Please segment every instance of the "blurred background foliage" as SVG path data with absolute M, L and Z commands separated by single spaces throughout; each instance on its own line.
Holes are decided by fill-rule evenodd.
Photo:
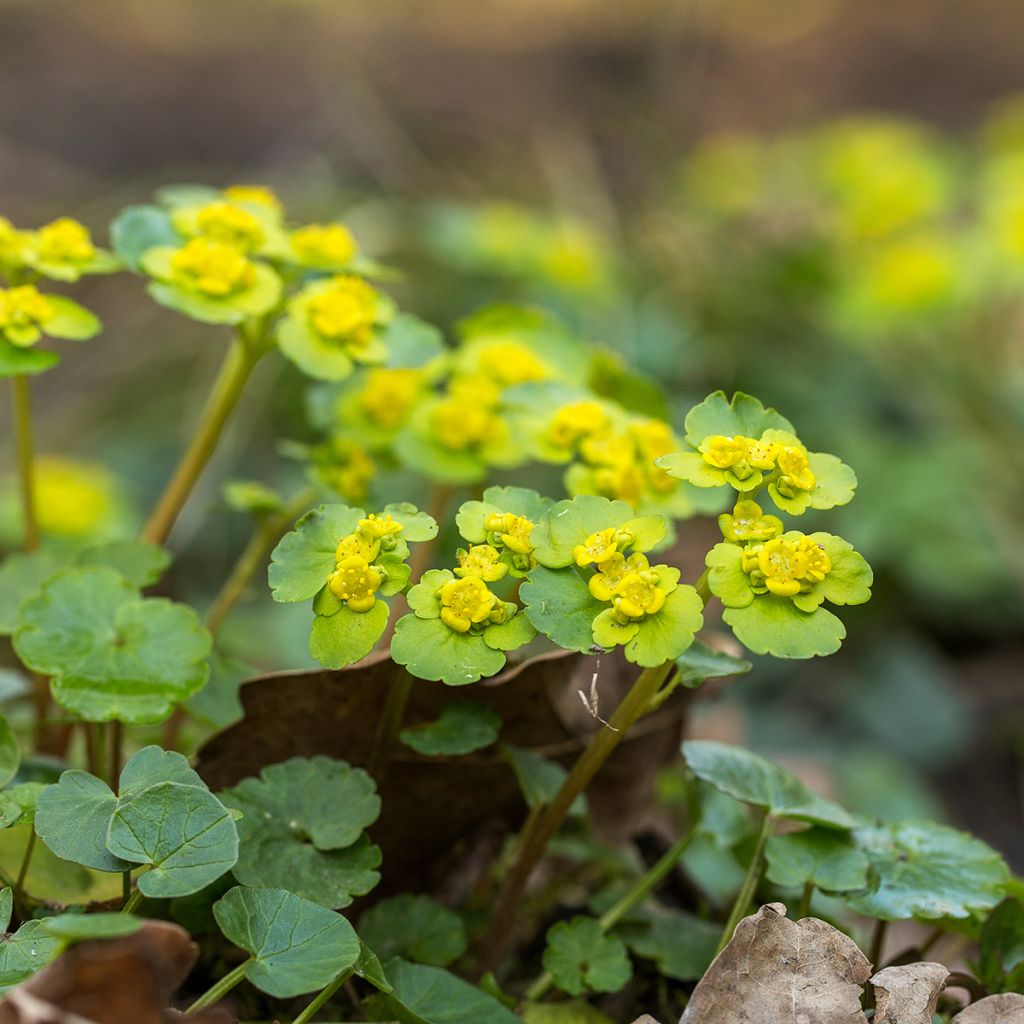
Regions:
M 976 831 L 1022 867 L 1022 699 L 1019 690 L 1024 604 L 1024 103 L 1019 90 L 1024 12 L 1014 0 L 907 0 L 899 5 L 849 0 L 599 0 L 440 2 L 273 0 L 0 0 L 0 211 L 25 225 L 71 214 L 100 234 L 117 209 L 175 181 L 267 182 L 301 218 L 343 214 L 371 254 L 403 270 L 392 290 L 401 305 L 445 329 L 486 301 L 541 303 L 663 385 L 674 425 L 708 390 L 742 388 L 781 408 L 815 449 L 835 452 L 859 471 L 861 494 L 836 524 L 877 567 L 876 600 L 848 616 L 850 642 L 828 662 L 766 664 L 701 707 L 696 732 L 747 743 L 801 771 L 857 809 L 895 817 L 935 814 Z M 135 522 L 171 468 L 223 349 L 219 334 L 150 303 L 139 280 L 91 278 L 78 293 L 106 322 L 103 336 L 38 385 L 43 521 L 53 535 L 90 536 L 103 524 Z M 244 544 L 249 525 L 220 495 L 224 478 L 258 479 L 286 491 L 302 474 L 279 440 L 318 444 L 299 373 L 280 360 L 262 367 L 227 440 L 173 538 L 179 556 L 167 585 L 180 597 L 204 606 Z M 275 606 L 258 590 L 227 626 L 232 652 L 266 670 L 307 665 L 305 609 Z M 679 543 L 695 562 L 714 539 L 708 524 L 682 525 Z M 0 503 L 0 539 L 11 544 L 18 528 L 8 486 Z M 387 479 L 388 498 L 417 498 L 400 477 Z M 14 461 L 5 427 L 5 466 Z

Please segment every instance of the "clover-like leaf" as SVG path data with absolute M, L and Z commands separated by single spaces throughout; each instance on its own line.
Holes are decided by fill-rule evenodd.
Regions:
M 336 504 L 321 506 L 307 513 L 298 520 L 295 529 L 284 536 L 272 552 L 268 578 L 274 600 L 281 602 L 298 602 L 310 600 L 321 590 L 336 567 L 335 553 L 340 540 L 351 533 L 366 513 L 361 509 Z
M 335 669 L 342 668 L 360 660 L 371 652 L 386 629 L 390 611 L 386 602 L 378 599 L 367 612 L 356 612 L 345 606 L 340 606 L 332 615 L 317 614 L 314 618 L 309 644 L 310 654 L 324 667 Z
M 741 435 L 758 439 L 765 431 L 774 429 L 794 433 L 793 425 L 774 409 L 764 407 L 758 399 L 742 392 L 737 392 L 729 400 L 723 391 L 716 391 L 690 410 L 685 419 L 686 441 L 696 449 L 706 437 L 713 435 L 732 436 Z
M 206 660 L 212 641 L 191 608 L 159 598 L 145 598 L 116 571 L 103 565 L 63 571 L 45 584 L 38 594 L 23 604 L 13 642 L 23 662 L 32 669 L 53 676 L 53 692 L 58 704 L 90 721 L 119 720 L 134 724 L 152 723 L 167 717 L 175 705 L 201 688 L 208 675 Z
M 497 741 L 501 726 L 501 717 L 496 712 L 482 705 L 466 701 L 454 701 L 443 708 L 437 720 L 405 729 L 400 734 L 400 740 L 407 746 L 419 753 L 429 756 L 443 755 L 448 756 L 465 754 L 489 746 Z
M 238 825 L 240 852 L 233 874 L 246 885 L 286 888 L 325 907 L 342 907 L 371 890 L 379 880 L 380 851 L 364 836 L 364 829 L 378 817 L 381 805 L 372 779 L 361 769 L 355 769 L 344 762 L 322 757 L 296 758 L 263 769 L 259 777 L 246 779 L 221 795 L 225 803 L 243 813 Z
M 581 995 L 584 991 L 617 992 L 632 978 L 632 967 L 624 943 L 615 935 L 604 934 L 598 921 L 594 918 L 578 916 L 570 920 L 556 923 L 547 931 L 547 946 L 543 955 L 543 966 L 551 975 L 556 986 L 571 995 Z
M 660 911 L 652 916 L 648 926 L 642 929 L 628 929 L 623 938 L 630 950 L 639 957 L 655 961 L 660 974 L 681 981 L 694 981 L 701 978 L 714 958 L 721 930 L 717 923 L 678 911 Z
M 551 803 L 567 776 L 567 771 L 561 765 L 527 749 L 505 744 L 501 750 L 509 762 L 515 774 L 525 800 L 531 809 Z M 568 813 L 574 816 L 585 816 L 587 807 L 585 795 L 581 793 L 572 803 Z
M 727 607 L 723 613 L 723 619 L 732 629 L 738 640 L 756 654 L 770 654 L 778 658 L 801 659 L 830 655 L 839 649 L 847 633 L 840 618 L 821 606 L 809 612 L 801 611 L 790 599 L 771 595 L 757 596 L 746 608 Z
M 402 894 L 379 902 L 365 912 L 359 920 L 359 931 L 363 941 L 368 943 L 385 961 L 397 956 L 419 963 L 445 967 L 461 957 L 467 949 L 467 938 L 465 926 L 459 915 L 430 897 L 423 895 Z
M 409 962 L 396 957 L 386 963 L 387 977 L 393 992 L 375 994 L 363 1004 L 370 1020 L 385 1021 L 400 1021 L 406 1024 L 521 1024 L 520 1018 L 494 997 L 442 968 Z
M 712 648 L 699 640 L 695 640 L 687 650 L 676 659 L 680 674 L 680 682 L 685 688 L 696 688 L 707 680 L 723 678 L 749 673 L 753 667 L 751 662 Z
M 357 962 L 360 955 L 360 940 L 345 917 L 282 889 L 253 889 L 239 886 L 228 891 L 214 906 L 215 918 L 225 937 L 250 954 L 251 959 L 246 963 L 245 976 L 258 989 L 278 998 L 288 998 L 322 989 L 340 973 Z
M 32 976 L 59 954 L 62 945 L 61 941 L 47 932 L 43 920 L 29 920 L 21 925 L 14 934 L 0 934 L 0 988 L 11 987 Z
M 531 571 L 520 589 L 520 597 L 525 606 L 525 613 L 534 627 L 563 649 L 584 652 L 590 651 L 594 646 L 593 621 L 607 607 L 592 596 L 585 581 L 573 570 L 558 571 L 539 566 Z
M 840 892 L 862 888 L 867 885 L 868 859 L 846 834 L 823 828 L 812 828 L 801 832 L 772 836 L 766 844 L 765 853 L 768 879 L 776 885 L 794 887 L 808 884 L 827 892 Z
M 991 909 L 1003 899 L 1009 877 L 1008 869 L 1002 857 L 980 839 L 947 826 L 927 821 L 907 821 L 890 825 L 858 829 L 853 838 L 870 863 L 869 883 L 867 889 L 846 895 L 848 904 L 859 913 L 885 920 L 916 918 L 933 920 L 945 917 L 966 918 L 976 911 Z
M 238 857 L 238 835 L 232 815 L 216 797 L 206 789 L 176 782 L 163 782 L 148 787 L 126 800 L 120 801 L 111 818 L 107 836 L 107 848 L 114 856 L 133 863 L 151 865 L 151 869 L 139 877 L 138 886 L 143 895 L 157 898 L 183 896 L 198 891 L 233 867 Z
M 42 920 L 46 933 L 59 941 L 64 947 L 87 940 L 122 938 L 135 933 L 142 927 L 144 921 L 129 914 L 119 913 L 100 913 L 96 914 L 67 913 L 49 917 Z
M 799 779 L 775 764 L 747 750 L 715 741 L 693 740 L 682 745 L 683 756 L 693 774 L 736 799 L 764 809 L 773 816 L 809 822 L 843 830 L 854 828 L 858 820 L 836 804 L 811 792 Z
M 573 548 L 579 545 L 590 535 L 611 527 L 621 528 L 634 535 L 633 550 L 644 552 L 651 550 L 663 539 L 668 528 L 667 520 L 661 516 L 637 516 L 631 506 L 623 501 L 615 501 L 595 495 L 580 495 L 556 503 L 547 510 L 533 531 L 534 556 L 541 565 L 551 568 L 561 568 L 573 564 Z
M 438 618 L 421 618 L 418 613 L 403 616 L 398 622 L 391 643 L 391 656 L 396 663 L 405 666 L 411 674 L 419 678 L 442 681 L 448 685 L 466 685 L 495 674 L 503 668 L 506 660 L 504 652 L 488 646 L 483 636 L 471 633 L 458 633 L 452 630 Z

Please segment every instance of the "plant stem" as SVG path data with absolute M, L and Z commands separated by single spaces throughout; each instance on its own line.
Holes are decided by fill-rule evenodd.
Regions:
M 627 913 L 647 899 L 676 865 L 691 841 L 694 831 L 692 827 L 685 831 L 671 848 L 646 872 L 640 876 L 620 899 L 600 917 L 599 922 L 602 934 L 609 932 Z M 535 1001 L 541 998 L 554 980 L 549 972 L 544 972 L 527 990 L 525 997 L 528 1001 Z
M 141 890 L 135 889 L 124 901 L 121 908 L 121 913 L 132 913 L 141 901 L 143 897 Z
M 800 902 L 797 909 L 796 919 L 800 920 L 808 916 L 810 909 L 810 904 L 815 888 L 813 882 L 807 881 L 804 886 Z
M 318 994 L 294 1020 L 291 1024 L 307 1024 L 319 1009 L 323 1007 L 334 994 L 343 986 L 353 973 L 353 968 L 350 967 L 343 971 Z
M 506 949 L 511 938 L 516 916 L 527 881 L 550 841 L 563 822 L 573 801 L 586 787 L 635 722 L 648 710 L 649 705 L 675 663 L 667 662 L 660 666 L 643 670 L 619 705 L 606 726 L 593 735 L 589 743 L 569 772 L 558 792 L 542 814 L 529 818 L 519 837 L 516 855 L 496 902 L 489 929 L 481 944 L 478 968 L 481 974 L 494 968 Z
M 122 873 L 122 904 L 121 908 L 122 912 L 126 912 L 126 909 L 131 900 L 132 894 L 131 883 L 131 872 L 129 868 Z
M 383 779 L 394 743 L 401 729 L 406 706 L 414 684 L 413 676 L 402 666 L 395 665 L 395 674 L 391 682 L 380 717 L 367 769 L 379 787 Z
M 887 933 L 888 922 L 879 918 L 875 923 L 873 931 L 869 955 L 873 970 L 877 971 L 882 967 L 881 961 L 884 954 L 884 949 Z
M 19 485 L 23 522 L 23 540 L 25 551 L 38 549 L 40 538 L 35 499 L 34 462 L 31 410 L 31 395 L 29 379 L 23 375 L 17 375 L 10 378 L 12 391 L 12 407 L 16 442 Z
M 235 407 L 250 375 L 263 350 L 237 335 L 227 353 L 201 415 L 194 434 L 174 474 L 153 510 L 141 534 L 142 538 L 156 544 L 165 543 L 196 482 L 212 455 L 227 421 Z
M 117 789 L 122 766 L 125 731 L 123 722 L 115 720 L 110 723 L 110 748 L 109 785 L 116 793 Z
M 214 984 L 202 995 L 191 1004 L 186 1011 L 186 1015 L 190 1015 L 200 1010 L 216 1003 L 221 999 L 244 979 L 247 965 L 251 961 L 251 957 L 239 965 Z
M 716 956 L 721 952 L 731 939 L 740 920 L 744 917 L 756 891 L 763 865 L 764 847 L 775 825 L 775 818 L 766 811 L 763 814 L 755 847 L 748 870 L 732 908 L 716 950 Z
M 24 893 L 24 886 L 32 857 L 35 848 L 36 836 L 33 826 L 32 827 L 16 880 L 13 892 L 13 901 L 17 906 L 21 907 Z

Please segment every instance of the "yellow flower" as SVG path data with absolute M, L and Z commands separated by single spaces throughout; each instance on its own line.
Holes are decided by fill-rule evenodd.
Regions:
M 405 422 L 421 391 L 423 375 L 416 369 L 398 369 L 376 368 L 368 372 L 358 398 L 359 405 L 369 418 L 385 428 L 397 428 Z
M 331 446 L 336 449 L 332 463 L 320 468 L 326 482 L 348 500 L 358 503 L 365 499 L 371 482 L 376 473 L 376 465 L 362 445 L 346 440 L 342 445 Z
M 266 207 L 276 212 L 280 212 L 282 208 L 282 203 L 274 191 L 268 187 L 259 185 L 236 184 L 225 188 L 223 193 L 226 198 L 234 202 L 247 203 Z
M 718 469 L 730 469 L 746 459 L 749 439 L 740 435 L 733 437 L 718 435 L 711 435 L 703 440 L 699 448 L 705 462 Z
M 787 446 L 782 448 L 777 461 L 781 475 L 777 485 L 781 494 L 792 498 L 794 491 L 810 491 L 815 487 L 816 477 L 810 467 L 806 451 L 801 448 Z
M 314 295 L 309 302 L 309 314 L 310 322 L 315 331 L 326 339 L 338 341 L 344 339 L 347 344 L 359 347 L 367 346 L 371 340 L 378 309 L 378 297 L 376 291 L 362 279 L 351 275 L 342 275 L 331 279 L 329 288 Z
M 504 577 L 508 570 L 508 565 L 500 560 L 501 556 L 499 550 L 488 544 L 470 545 L 469 551 L 460 550 L 457 555 L 458 566 L 454 571 L 458 577 L 475 576 L 487 582 L 494 582 Z
M 342 538 L 337 547 L 335 554 L 335 559 L 337 564 L 352 556 L 358 556 L 371 563 L 379 554 L 380 546 L 379 539 L 365 533 L 357 531 Z
M 210 297 L 223 298 L 251 288 L 255 283 L 256 273 L 254 264 L 238 249 L 225 243 L 204 238 L 195 238 L 171 256 L 171 269 L 175 283 L 189 290 L 197 291 Z
M 598 240 L 581 226 L 572 224 L 560 224 L 552 230 L 550 239 L 540 254 L 541 268 L 548 278 L 559 285 L 575 288 L 585 288 L 596 284 L 602 276 L 602 252 Z
M 368 517 L 359 521 L 358 526 L 359 532 L 375 539 L 383 541 L 396 536 L 403 530 L 403 524 L 393 519 L 389 512 L 381 516 L 371 513 Z
M 204 205 L 194 212 L 195 232 L 200 236 L 231 245 L 248 252 L 258 249 L 265 240 L 265 232 L 260 221 L 254 214 L 231 202 L 225 201 L 215 201 Z M 177 227 L 180 218 L 175 221 Z
M 315 266 L 340 267 L 350 264 L 357 252 L 357 245 L 351 233 L 343 224 L 313 224 L 294 230 L 291 235 L 291 243 L 293 251 L 302 262 Z
M 798 542 L 786 537 L 777 537 L 757 547 L 756 552 L 744 553 L 744 563 L 749 564 L 756 559 L 756 570 L 764 580 L 764 584 L 768 591 L 779 596 L 792 596 L 801 592 L 801 581 L 806 575 L 809 565 L 807 554 Z
M 618 464 L 600 466 L 594 469 L 592 475 L 594 490 L 599 494 L 606 497 L 623 500 L 636 508 L 643 496 L 646 482 L 642 470 L 634 463 Z
M 531 555 L 534 547 L 531 537 L 534 526 L 533 522 L 527 518 L 510 513 L 491 514 L 487 519 L 485 525 L 488 532 L 496 536 L 505 547 L 519 555 Z
M 92 535 L 109 523 L 115 510 L 117 486 L 113 477 L 104 465 L 81 462 L 54 456 L 42 456 L 35 461 L 35 494 L 40 528 L 44 533 L 69 537 L 80 537 Z
M 889 242 L 867 262 L 864 278 L 865 295 L 874 303 L 888 309 L 914 311 L 932 306 L 949 297 L 955 284 L 958 269 L 956 249 L 949 240 L 935 235 L 920 235 Z M 1013 226 L 1009 217 L 1004 223 L 1004 230 Z
M 442 586 L 439 594 L 441 606 L 440 616 L 442 621 L 455 632 L 465 633 L 475 624 L 489 620 L 497 598 L 489 590 L 483 580 L 475 576 L 467 576 L 466 578 L 450 581 Z
M 477 365 L 481 371 L 504 387 L 527 382 L 548 379 L 551 375 L 550 369 L 531 348 L 518 342 L 511 341 L 495 341 L 483 346 L 477 357 Z
M 663 421 L 655 419 L 639 420 L 630 425 L 629 431 L 634 440 L 650 486 L 656 491 L 670 492 L 678 488 L 678 480 L 672 477 L 664 470 L 654 464 L 655 460 L 680 448 L 680 442 L 668 424 Z
M 743 500 L 736 503 L 732 514 L 722 514 L 717 520 L 726 540 L 735 543 L 740 543 L 753 540 L 769 540 L 782 532 L 784 523 L 775 515 L 765 515 L 758 504 L 751 500 Z
M 41 263 L 87 263 L 95 257 L 96 249 L 92 242 L 89 231 L 80 223 L 67 217 L 56 220 L 39 229 L 35 236 L 35 246 L 37 257 Z
M 580 446 L 580 453 L 585 461 L 593 465 L 614 466 L 627 466 L 635 461 L 636 451 L 632 439 L 626 435 L 606 433 L 585 437 Z
M 434 436 L 444 447 L 457 451 L 463 451 L 479 446 L 487 445 L 500 440 L 506 429 L 502 420 L 483 404 L 468 397 L 453 395 L 439 401 L 430 412 L 430 423 Z
M 592 564 L 602 566 L 620 552 L 621 548 L 627 546 L 632 539 L 630 534 L 619 531 L 616 527 L 611 527 L 588 536 L 583 544 L 575 546 L 573 550 L 573 556 L 577 565 L 584 567 Z
M 557 410 L 547 430 L 547 439 L 559 448 L 572 448 L 584 438 L 605 431 L 609 424 L 609 413 L 598 401 L 584 400 L 565 405 Z
M 24 346 L 33 344 L 38 338 L 38 329 L 54 316 L 54 311 L 51 302 L 32 285 L 23 285 L 0 292 L 0 334 L 4 334 L 12 344 Z
M 636 552 L 627 558 L 621 552 L 617 552 L 601 565 L 601 570 L 593 575 L 588 582 L 588 588 L 595 599 L 601 601 L 611 601 L 615 595 L 618 587 L 629 575 L 649 570 L 649 563 L 645 555 Z
M 782 445 L 776 442 L 768 442 L 746 438 L 747 448 L 746 461 L 750 466 L 763 471 L 768 471 L 774 468 L 777 457 L 782 449 Z
M 832 566 L 831 559 L 822 545 L 815 542 L 805 536 L 800 543 L 802 551 L 806 558 L 807 565 L 804 578 L 817 582 L 821 582 L 831 570 Z
M 366 559 L 358 555 L 350 555 L 338 562 L 337 569 L 330 577 L 329 584 L 331 591 L 353 611 L 362 613 L 370 610 L 376 602 L 375 593 L 383 583 L 383 575 L 379 569 L 368 564 Z
M 0 217 L 0 264 L 19 264 L 24 262 L 25 255 L 31 244 L 31 237 L 30 233 L 16 229 L 7 218 Z
M 624 624 L 656 613 L 665 605 L 666 595 L 659 585 L 660 581 L 657 573 L 651 570 L 628 573 L 617 585 L 612 603 L 616 618 Z

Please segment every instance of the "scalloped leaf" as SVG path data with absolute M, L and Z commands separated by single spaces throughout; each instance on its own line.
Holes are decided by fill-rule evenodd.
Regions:
M 624 944 L 618 936 L 603 934 L 599 921 L 590 917 L 577 916 L 570 920 L 556 923 L 547 931 L 547 945 L 543 955 L 543 965 L 557 987 L 571 995 L 580 995 L 586 991 L 605 992 L 617 992 L 626 985 L 632 976 L 632 966 Z
M 0 379 L 18 376 L 28 376 L 37 375 L 57 365 L 60 361 L 60 357 L 57 353 L 37 347 L 23 347 L 14 345 L 4 337 L 0 336 Z
M 247 980 L 262 991 L 278 998 L 289 998 L 322 989 L 340 973 L 357 963 L 360 955 L 360 940 L 345 917 L 282 889 L 253 889 L 239 886 L 228 891 L 214 906 L 214 916 L 225 937 L 251 955 L 244 972 Z
M 443 353 L 445 346 L 442 332 L 435 326 L 409 313 L 397 313 L 380 331 L 380 339 L 387 348 L 388 353 L 386 366 L 393 368 L 418 368 L 425 365 Z
M 466 928 L 459 914 L 426 895 L 401 894 L 381 901 L 363 913 L 359 920 L 359 932 L 364 942 L 369 944 L 384 961 L 397 956 L 422 964 L 445 967 L 465 954 L 467 947 Z
M 693 774 L 734 798 L 761 808 L 776 817 L 809 822 L 836 829 L 847 830 L 857 827 L 859 821 L 838 805 L 815 794 L 794 776 L 777 765 L 747 750 L 715 741 L 693 740 L 682 744 L 683 756 Z
M 408 614 L 398 621 L 391 645 L 391 656 L 396 663 L 405 666 L 411 674 L 422 679 L 439 680 L 451 686 L 466 685 L 496 674 L 506 663 L 505 653 L 487 645 L 482 636 L 471 633 L 460 634 L 450 629 L 438 618 L 423 618 L 416 614 Z
M 360 519 L 365 518 L 366 513 L 361 509 L 338 504 L 320 506 L 304 515 L 297 521 L 295 529 L 285 535 L 272 552 L 268 578 L 274 600 L 281 602 L 298 602 L 310 600 L 321 590 L 336 567 L 335 554 L 339 541 L 354 531 Z
M 110 238 L 114 250 L 127 267 L 137 272 L 141 271 L 141 257 L 148 250 L 159 247 L 180 245 L 180 237 L 172 226 L 170 217 L 166 211 L 154 204 L 128 206 L 116 216 L 110 226 Z
M 753 667 L 751 662 L 715 649 L 696 639 L 689 648 L 676 659 L 679 668 L 681 685 L 688 688 L 697 688 L 709 679 L 720 679 L 749 673 Z
M 742 556 L 743 548 L 739 545 L 720 541 L 708 553 L 705 560 L 708 571 L 708 585 L 710 592 L 721 600 L 726 607 L 742 608 L 751 604 L 755 597 L 748 575 L 742 568 Z
M 430 541 L 438 535 L 438 525 L 434 518 L 427 513 L 419 510 L 415 505 L 407 502 L 400 502 L 387 504 L 382 511 L 382 515 L 389 515 L 397 522 L 402 523 L 403 529 L 400 538 L 406 541 L 417 542 Z
M 354 612 L 346 606 L 339 607 L 337 611 L 329 615 L 317 614 L 314 618 L 309 644 L 310 655 L 326 668 L 337 669 L 353 664 L 368 655 L 374 648 L 386 629 L 390 611 L 385 601 L 379 600 L 366 612 Z
M 59 954 L 62 944 L 60 940 L 47 932 L 44 922 L 39 920 L 31 920 L 22 924 L 14 934 L 0 934 L 0 987 L 7 988 L 20 983 L 36 973 Z
M 766 875 L 772 883 L 785 887 L 796 887 L 808 884 L 827 892 L 841 892 L 866 887 L 868 880 L 868 860 L 864 853 L 856 846 L 848 835 L 824 828 L 811 828 L 805 831 L 770 837 L 765 847 Z
M 525 613 L 535 628 L 559 646 L 567 650 L 590 652 L 594 646 L 593 621 L 607 607 L 592 596 L 585 581 L 573 570 L 558 571 L 539 566 L 531 570 L 518 595 L 525 605 Z
M 856 912 L 884 920 L 966 918 L 975 912 L 991 909 L 1003 899 L 1010 876 L 1003 858 L 980 839 L 947 826 L 927 821 L 906 821 L 889 825 L 858 829 L 852 837 L 870 862 L 869 886 L 865 891 L 847 893 L 846 901 Z
M 509 513 L 524 517 L 537 525 L 553 501 L 530 489 L 510 486 L 492 486 L 483 491 L 482 499 L 464 502 L 456 516 L 456 523 L 462 537 L 472 543 L 484 543 L 487 537 L 486 520 L 490 514 Z
M 640 621 L 635 635 L 625 645 L 626 659 L 643 667 L 656 667 L 681 656 L 693 642 L 696 633 L 703 625 L 703 602 L 696 590 L 688 585 L 681 585 L 669 593 L 661 610 Z
M 568 774 L 563 766 L 528 749 L 507 744 L 502 746 L 502 752 L 509 762 L 515 774 L 524 798 L 530 809 L 546 805 L 553 800 Z M 586 796 L 582 793 L 573 801 L 568 813 L 573 816 L 585 816 L 587 809 Z
M 759 400 L 742 392 L 735 392 L 731 400 L 719 389 L 690 410 L 685 419 L 685 440 L 696 449 L 706 437 L 711 435 L 734 436 L 738 434 L 758 439 L 766 430 L 776 429 L 795 434 L 794 426 L 773 408 L 763 406 Z
M 509 618 L 503 623 L 488 625 L 481 634 L 486 645 L 492 649 L 504 652 L 511 652 L 533 641 L 537 635 L 537 631 L 525 614 L 520 611 Z
M 126 937 L 135 933 L 142 927 L 144 921 L 129 914 L 119 913 L 99 913 L 95 914 L 73 913 L 66 913 L 45 918 L 42 922 L 46 933 L 59 941 L 65 947 L 84 941 L 113 939 Z
M 658 910 L 644 930 L 635 932 L 631 928 L 622 937 L 635 956 L 655 961 L 659 974 L 681 981 L 695 981 L 701 978 L 714 958 L 721 930 L 717 923 L 678 911 Z
M 839 649 L 846 634 L 845 627 L 840 619 L 822 606 L 808 613 L 798 609 L 790 599 L 764 595 L 755 597 L 750 605 L 740 608 L 727 607 L 723 613 L 723 619 L 732 629 L 738 640 L 754 653 L 771 655 L 781 658 L 803 659 L 833 654 Z
M 450 756 L 464 754 L 487 747 L 496 742 L 499 736 L 502 722 L 500 715 L 485 706 L 467 701 L 453 701 L 443 708 L 437 720 L 405 729 L 399 734 L 401 742 L 419 753 L 429 756 Z

